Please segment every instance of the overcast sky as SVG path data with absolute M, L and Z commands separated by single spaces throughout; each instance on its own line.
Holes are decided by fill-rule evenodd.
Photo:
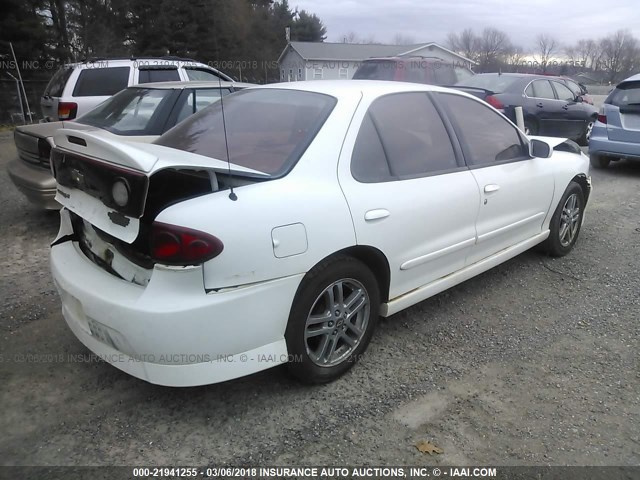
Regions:
M 621 29 L 629 29 L 640 41 L 640 0 L 404 0 L 289 0 L 290 5 L 317 14 L 327 28 L 327 41 L 340 42 L 349 32 L 353 32 L 363 39 L 374 38 L 377 43 L 392 43 L 393 38 L 398 34 L 413 38 L 417 43 L 431 41 L 444 43 L 449 32 L 458 32 L 469 26 L 478 32 L 485 27 L 492 26 L 504 31 L 509 35 L 513 43 L 529 50 L 533 49 L 535 38 L 539 33 L 551 34 L 564 44 L 571 44 L 582 38 L 600 38 Z

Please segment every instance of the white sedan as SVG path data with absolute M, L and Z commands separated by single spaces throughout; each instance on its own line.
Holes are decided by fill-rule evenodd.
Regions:
M 52 162 L 58 186 L 56 200 L 63 204 L 60 232 L 51 249 L 51 266 L 68 326 L 88 348 L 123 371 L 152 383 L 173 386 L 201 385 L 233 379 L 286 362 L 294 377 L 314 383 L 330 381 L 347 371 L 367 348 L 379 316 L 390 316 L 538 245 L 554 257 L 567 254 L 577 241 L 591 188 L 588 159 L 570 140 L 527 136 L 495 109 L 463 92 L 428 85 L 369 81 L 325 81 L 267 85 L 238 92 L 190 117 L 149 145 L 128 143 L 66 128 L 56 133 Z

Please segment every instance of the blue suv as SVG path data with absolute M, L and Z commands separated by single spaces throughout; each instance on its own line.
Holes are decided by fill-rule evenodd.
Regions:
M 591 165 L 597 168 L 606 168 L 610 162 L 622 159 L 635 159 L 640 160 L 640 74 L 636 74 L 620 83 L 607 97 L 600 111 L 590 137 L 589 150 Z

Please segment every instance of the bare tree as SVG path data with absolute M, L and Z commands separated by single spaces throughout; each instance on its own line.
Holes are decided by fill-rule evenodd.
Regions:
M 408 45 L 415 44 L 416 42 L 414 37 L 398 33 L 393 37 L 392 44 L 397 45 Z
M 514 45 L 511 50 L 506 56 L 506 61 L 511 71 L 518 71 L 522 66 L 523 68 L 523 63 L 526 57 L 523 48 L 520 46 L 516 46 Z
M 601 63 L 604 71 L 607 72 L 607 78 L 612 83 L 628 74 L 637 66 L 640 53 L 637 39 L 634 38 L 628 30 L 620 30 L 615 33 L 599 41 L 602 54 Z
M 553 57 L 553 54 L 559 50 L 560 46 L 555 38 L 546 34 L 541 34 L 536 37 L 537 49 L 537 54 L 536 59 L 539 63 L 542 69 L 543 73 L 546 73 L 550 61 Z
M 374 35 L 370 35 L 365 38 L 361 37 L 356 33 L 351 31 L 339 37 L 342 43 L 359 44 L 373 44 L 377 43 Z
M 501 63 L 509 53 L 513 50 L 513 46 L 507 34 L 497 29 L 489 27 L 483 30 L 479 39 L 478 60 L 481 71 L 494 71 L 498 69 Z
M 460 54 L 469 59 L 474 61 L 478 61 L 479 39 L 475 34 L 472 29 L 468 28 L 457 34 L 452 32 L 448 35 L 447 42 L 447 46 L 453 51 Z

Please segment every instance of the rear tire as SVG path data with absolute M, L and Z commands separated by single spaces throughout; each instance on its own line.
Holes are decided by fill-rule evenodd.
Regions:
M 298 289 L 291 310 L 285 334 L 288 351 L 292 358 L 288 365 L 288 372 L 302 382 L 316 384 L 329 382 L 336 379 L 352 367 L 366 349 L 374 332 L 379 313 L 380 295 L 377 280 L 367 266 L 357 259 L 344 255 L 339 255 L 327 259 L 316 266 L 305 276 Z
M 590 163 L 594 168 L 601 169 L 607 168 L 609 165 L 611 160 L 608 158 L 601 155 L 595 154 L 590 154 Z
M 577 141 L 578 144 L 582 146 L 588 146 L 590 138 L 595 121 L 595 119 L 590 119 L 585 127 L 585 130 L 582 135 Z
M 524 124 L 524 130 L 526 135 L 537 135 L 538 133 L 538 125 L 536 121 L 532 119 L 528 118 L 530 119 L 525 119 Z
M 552 256 L 559 257 L 566 255 L 571 251 L 576 242 L 580 232 L 585 206 L 584 193 L 580 185 L 575 182 L 571 182 L 562 197 L 550 222 L 550 236 L 541 244 L 542 250 Z

